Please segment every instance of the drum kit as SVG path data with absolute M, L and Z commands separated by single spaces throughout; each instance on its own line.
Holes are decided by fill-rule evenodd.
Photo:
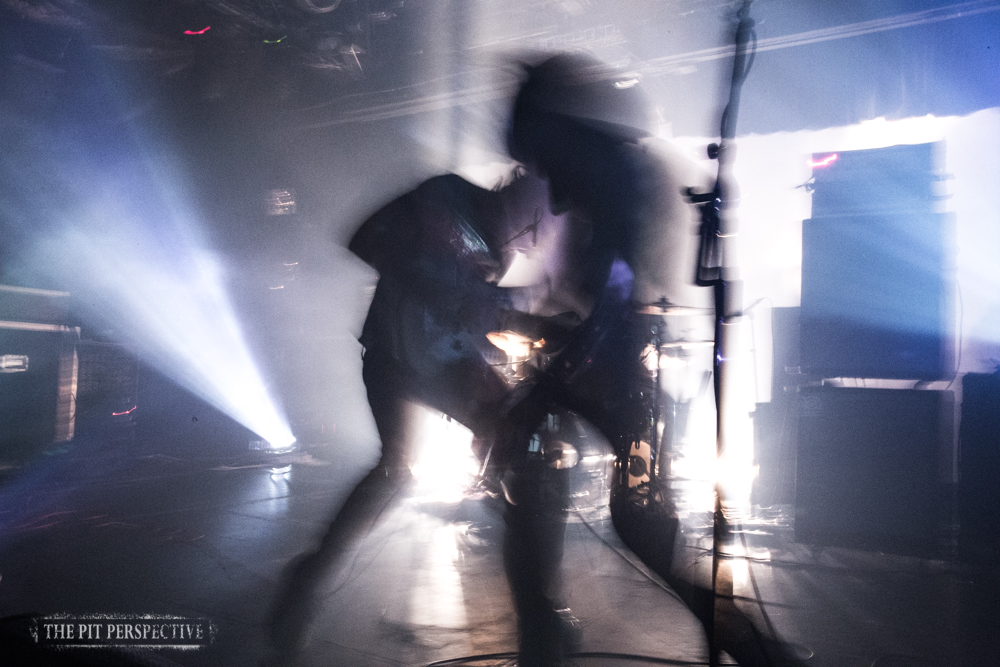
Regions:
M 683 439 L 685 419 L 677 419 L 677 412 L 686 411 L 694 392 L 690 390 L 690 371 L 704 373 L 711 365 L 710 357 L 714 342 L 697 336 L 703 331 L 711 331 L 712 309 L 676 305 L 663 298 L 656 302 L 640 305 L 635 311 L 648 325 L 649 340 L 642 355 L 656 390 L 653 397 L 651 422 L 654 426 L 646 437 L 633 440 L 629 453 L 616 456 L 610 453 L 599 432 L 570 410 L 558 409 L 541 424 L 529 444 L 529 454 L 542 457 L 549 466 L 557 469 L 576 468 L 573 496 L 575 507 L 607 505 L 609 483 L 641 493 L 655 482 L 668 483 L 675 444 Z M 497 331 L 486 334 L 489 342 L 503 353 L 493 367 L 512 389 L 522 385 L 554 355 L 544 339 L 535 339 L 513 331 Z M 662 413 L 666 401 L 672 414 L 665 420 Z M 486 475 L 488 459 L 483 465 L 482 476 Z M 672 389 L 666 389 L 668 377 Z

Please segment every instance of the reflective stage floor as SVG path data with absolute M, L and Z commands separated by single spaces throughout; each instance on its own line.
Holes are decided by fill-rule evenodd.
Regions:
M 163 448 L 136 441 L 113 444 L 92 438 L 49 449 L 29 464 L 3 470 L 0 491 L 0 603 L 5 645 L 29 640 L 23 615 L 171 615 L 209 619 L 216 631 L 211 644 L 199 650 L 146 650 L 131 654 L 131 664 L 109 649 L 73 649 L 53 654 L 60 660 L 78 659 L 88 664 L 255 665 L 267 654 L 263 620 L 281 568 L 317 536 L 367 464 L 328 447 L 314 447 L 274 462 L 237 454 L 205 455 L 183 447 Z M 502 518 L 492 499 L 433 500 L 415 491 L 400 499 L 351 555 L 349 564 L 324 584 L 323 606 L 302 661 L 304 665 L 420 666 L 432 664 L 513 665 L 508 654 L 516 649 L 515 620 L 500 556 Z M 932 560 L 795 544 L 787 527 L 774 522 L 747 530 L 750 559 L 731 559 L 737 595 L 753 606 L 760 599 L 774 628 L 816 667 L 969 666 L 996 664 L 1000 638 L 993 605 L 998 588 L 996 572 L 956 561 Z M 599 501 L 570 514 L 564 564 L 569 603 L 584 632 L 578 665 L 705 664 L 708 649 L 700 626 L 683 605 L 620 544 Z

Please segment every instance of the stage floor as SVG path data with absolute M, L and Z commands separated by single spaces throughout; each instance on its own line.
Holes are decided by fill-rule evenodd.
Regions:
M 138 664 L 255 666 L 267 654 L 263 618 L 283 565 L 313 542 L 364 468 L 364 461 L 342 458 L 335 446 L 315 447 L 272 462 L 230 454 L 201 454 L 184 447 L 165 448 L 134 440 L 115 444 L 91 438 L 48 449 L 29 464 L 4 470 L 0 479 L 0 615 L 170 615 L 208 619 L 216 630 L 212 644 L 198 650 L 148 650 L 132 655 Z M 414 492 L 400 498 L 352 554 L 347 565 L 326 582 L 323 602 L 302 665 L 423 666 L 443 660 L 454 665 L 513 665 L 509 654 L 516 650 L 515 620 L 500 555 L 502 521 L 496 500 L 472 497 L 444 503 Z M 760 599 L 774 628 L 816 667 L 973 666 L 991 664 L 1000 648 L 993 607 L 998 589 L 996 572 L 969 564 L 796 544 L 783 526 L 756 526 L 746 534 L 752 559 L 732 559 L 736 594 L 752 607 Z M 619 543 L 604 507 L 591 503 L 570 514 L 564 565 L 569 603 L 584 632 L 578 665 L 653 664 L 705 664 L 708 648 L 701 628 L 687 609 Z M 59 651 L 60 661 L 78 655 L 92 665 L 117 656 L 102 648 Z M 7 633 L 23 633 L 24 621 L 8 621 Z

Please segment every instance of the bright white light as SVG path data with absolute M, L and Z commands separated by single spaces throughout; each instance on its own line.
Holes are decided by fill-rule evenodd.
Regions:
M 449 523 L 432 528 L 427 540 L 421 545 L 424 549 L 420 566 L 414 574 L 410 597 L 410 621 L 415 627 L 429 626 L 436 628 L 465 629 L 469 626 L 465 598 L 461 577 L 456 564 L 460 557 L 456 540 L 458 532 L 466 527 Z
M 633 87 L 639 83 L 639 81 L 636 77 L 624 80 L 615 82 L 614 87 L 618 89 L 627 89 Z
M 957 265 L 951 269 L 961 289 L 961 314 L 955 313 L 956 332 L 960 327 L 962 372 L 993 372 L 1000 349 L 1000 264 L 995 259 L 1000 249 L 1000 189 L 995 186 L 1000 177 L 1000 108 L 992 108 L 962 117 L 921 117 L 893 120 L 879 118 L 843 127 L 738 137 L 739 155 L 733 166 L 735 179 L 740 188 L 738 259 L 746 303 L 767 296 L 776 308 L 800 306 L 802 221 L 811 218 L 811 194 L 802 186 L 812 175 L 807 157 L 905 144 L 945 141 L 945 172 L 950 179 L 942 185 L 949 196 L 938 204 L 956 216 Z M 704 146 L 715 138 L 680 137 L 673 140 L 711 172 L 716 166 L 704 158 Z M 769 365 L 758 364 L 762 383 L 769 383 Z M 759 350 L 769 344 L 765 337 L 757 339 Z
M 163 165 L 139 164 L 124 182 L 96 185 L 87 200 L 90 210 L 80 211 L 57 232 L 40 243 L 35 261 L 42 270 L 55 273 L 88 294 L 100 296 L 104 303 L 90 303 L 88 315 L 111 323 L 139 357 L 278 448 L 288 447 L 294 440 L 290 428 L 271 396 L 251 354 L 225 288 L 223 270 L 198 233 L 197 218 L 177 195 L 176 179 L 163 173 Z
M 738 586 L 742 586 L 746 585 L 748 581 L 749 569 L 748 563 L 745 559 L 737 558 L 728 561 L 731 570 L 733 583 Z
M 294 451 L 294 442 L 284 444 L 280 444 L 261 439 L 253 439 L 250 443 L 250 449 L 256 451 L 266 451 L 272 454 L 279 454 Z
M 616 458 L 614 454 L 606 454 L 604 455 L 591 455 L 583 457 L 580 462 L 586 465 L 598 464 L 602 462 L 610 462 Z
M 516 251 L 510 266 L 498 283 L 498 287 L 523 287 L 536 285 L 543 281 L 546 274 L 546 266 L 544 260 L 544 256 L 537 252 L 524 253 L 520 251 Z
M 753 480 L 758 476 L 758 469 L 753 462 L 753 425 L 749 415 L 754 405 L 754 392 L 751 350 L 752 342 L 749 318 L 723 325 L 723 334 L 730 348 L 723 391 L 723 455 L 719 456 L 716 429 L 716 413 L 713 394 L 710 390 L 700 396 L 692 397 L 686 431 L 674 447 L 677 457 L 671 463 L 671 473 L 687 482 L 683 503 L 690 511 L 701 512 L 714 510 L 716 489 L 721 490 L 724 503 L 729 510 L 744 509 L 749 506 Z M 699 356 L 688 359 L 691 368 L 704 369 L 705 360 Z M 710 356 L 712 351 L 710 347 L 698 345 L 691 347 Z
M 416 482 L 415 497 L 446 502 L 457 502 L 474 482 L 479 470 L 479 463 L 472 451 L 472 432 L 457 422 L 448 419 L 442 414 L 425 407 L 413 405 L 413 432 L 419 453 L 411 469 Z
M 181 245 L 168 265 L 111 239 L 87 235 L 75 230 L 69 234 L 70 242 L 90 265 L 93 274 L 117 300 L 129 341 L 136 345 L 138 353 L 157 368 L 278 448 L 289 446 L 294 438 L 284 418 L 278 412 L 252 359 L 235 314 L 223 289 L 221 272 L 214 258 L 204 251 Z

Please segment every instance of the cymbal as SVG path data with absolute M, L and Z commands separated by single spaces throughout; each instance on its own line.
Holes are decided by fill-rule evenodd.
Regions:
M 714 341 L 680 341 L 678 342 L 660 344 L 660 348 L 665 349 L 692 349 L 710 347 L 714 347 Z
M 689 315 L 710 314 L 714 311 L 709 308 L 700 308 L 676 305 L 669 302 L 664 298 L 656 302 L 642 305 L 634 311 L 639 314 L 660 315 Z

